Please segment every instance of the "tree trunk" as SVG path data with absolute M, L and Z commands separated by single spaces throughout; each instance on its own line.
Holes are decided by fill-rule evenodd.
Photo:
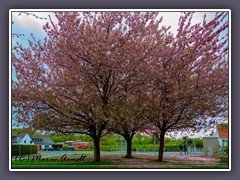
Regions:
M 160 141 L 159 145 L 159 149 L 158 160 L 159 162 L 163 162 L 163 158 L 164 146 L 164 140 L 165 132 L 163 131 L 161 131 L 160 137 L 159 141 Z
M 100 139 L 99 138 L 95 138 L 94 141 L 94 161 L 96 162 L 100 162 Z
M 128 158 L 133 158 L 132 155 L 132 138 L 128 137 L 130 138 L 125 138 L 127 143 L 127 153 L 125 157 Z

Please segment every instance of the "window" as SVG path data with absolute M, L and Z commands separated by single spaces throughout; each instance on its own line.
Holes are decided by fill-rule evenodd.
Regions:
M 32 144 L 32 141 L 30 141 L 30 144 Z
M 26 144 L 26 140 L 24 140 L 25 145 Z

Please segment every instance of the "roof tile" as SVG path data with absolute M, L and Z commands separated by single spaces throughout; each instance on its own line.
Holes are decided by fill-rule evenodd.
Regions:
M 217 124 L 217 128 L 218 132 L 220 138 L 228 138 L 228 124 Z

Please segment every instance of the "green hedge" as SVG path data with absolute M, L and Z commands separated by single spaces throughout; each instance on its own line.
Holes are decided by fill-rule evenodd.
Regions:
M 154 146 L 153 144 L 147 144 L 145 145 L 133 145 L 132 148 L 133 151 L 147 151 L 145 152 L 152 151 L 157 151 L 159 150 L 159 146 L 158 144 Z M 179 145 L 177 144 L 165 144 L 164 147 L 164 151 L 167 152 L 178 152 L 179 150 Z
M 120 148 L 120 146 L 118 145 L 100 145 L 100 150 L 103 151 L 112 151 L 112 149 Z
M 157 144 L 156 143 L 155 148 L 153 144 L 147 144 L 143 145 L 137 144 L 132 144 L 132 151 L 144 151 L 148 152 L 149 151 L 158 151 L 159 147 L 159 144 Z M 122 147 L 120 144 L 116 145 L 106 145 L 100 144 L 100 149 L 101 151 L 105 151 L 120 150 L 118 149 L 122 148 L 125 150 L 127 145 L 125 141 L 122 145 Z M 178 143 L 168 143 L 164 145 L 164 151 L 167 152 L 178 152 L 180 151 Z M 89 146 L 91 147 L 87 149 L 76 149 L 80 151 L 85 150 L 92 150 L 94 149 L 94 145 L 93 144 Z
M 145 145 L 133 145 L 132 148 L 133 151 L 153 151 L 158 149 L 158 145 L 155 146 L 155 149 L 153 144 L 147 144 Z
M 159 147 L 158 143 L 157 145 L 156 143 L 155 148 L 153 144 L 137 145 L 133 144 L 132 147 L 132 151 L 158 151 Z M 125 151 L 126 149 L 126 144 L 125 142 L 122 146 L 120 145 L 100 145 L 100 150 L 103 151 L 112 151 L 114 149 L 116 150 L 121 148 L 122 147 Z M 164 150 L 167 152 L 178 152 L 179 150 L 179 145 L 177 144 L 165 144 L 164 146 Z M 93 150 L 94 148 L 94 146 L 92 145 L 90 145 L 90 150 Z
M 33 154 L 37 154 L 38 150 L 37 145 L 12 145 L 12 156 L 20 155 Z

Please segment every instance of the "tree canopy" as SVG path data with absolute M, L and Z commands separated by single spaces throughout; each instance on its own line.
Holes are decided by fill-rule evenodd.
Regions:
M 228 36 L 219 35 L 228 28 L 228 23 L 225 19 L 226 13 L 218 12 L 213 20 L 207 21 L 205 15 L 202 23 L 192 24 L 193 12 L 181 13 L 177 34 L 173 34 L 168 27 L 161 25 L 162 18 L 156 18 L 159 12 L 55 12 L 58 21 L 57 25 L 50 19 L 43 28 L 48 35 L 43 41 L 29 40 L 29 48 L 18 47 L 12 58 L 12 63 L 16 73 L 17 81 L 12 81 L 12 95 L 13 105 L 16 109 L 18 122 L 27 124 L 32 129 L 54 131 L 60 133 L 79 133 L 91 136 L 94 142 L 94 161 L 100 161 L 100 154 L 99 141 L 102 136 L 112 130 L 121 134 L 124 126 L 134 131 L 146 130 L 150 132 L 157 132 L 160 140 L 159 160 L 162 161 L 164 138 L 166 132 L 189 128 L 204 128 L 208 123 L 205 118 L 220 116 L 227 112 L 228 100 Z

